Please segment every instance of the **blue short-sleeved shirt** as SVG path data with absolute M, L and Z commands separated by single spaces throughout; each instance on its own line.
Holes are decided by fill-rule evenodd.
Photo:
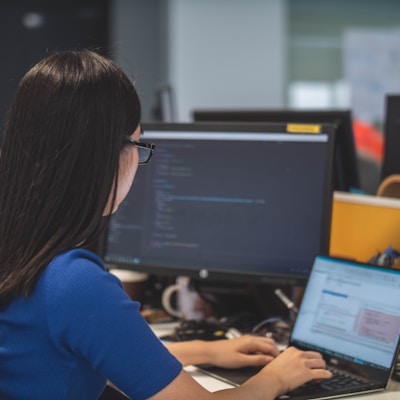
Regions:
M 180 373 L 182 366 L 155 336 L 139 312 L 139 303 L 132 301 L 125 293 L 119 280 L 106 271 L 101 259 L 87 250 L 75 249 L 63 253 L 56 257 L 42 273 L 32 295 L 26 299 L 20 298 L 14 301 L 5 309 L 0 311 L 0 399 L 41 399 L 39 400 L 96 399 L 102 391 L 108 379 L 133 399 L 146 399 L 165 387 Z

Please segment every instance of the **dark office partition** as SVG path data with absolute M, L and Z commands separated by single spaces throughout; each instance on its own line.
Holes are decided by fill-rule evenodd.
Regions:
M 103 53 L 108 53 L 109 37 L 109 0 L 5 0 L 1 0 L 0 5 L 0 35 L 2 42 L 0 65 L 0 140 L 8 112 L 18 81 L 26 71 L 37 61 L 54 50 L 86 48 L 91 48 Z
M 400 174 L 400 94 L 386 95 L 385 114 L 384 137 L 384 155 L 381 170 L 381 180 L 384 180 L 388 176 L 394 174 Z

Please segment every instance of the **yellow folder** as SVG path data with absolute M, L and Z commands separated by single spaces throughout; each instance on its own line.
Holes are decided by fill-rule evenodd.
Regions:
M 400 250 L 400 199 L 359 194 L 355 194 L 340 192 L 335 192 L 333 202 L 330 248 L 330 255 L 349 258 L 364 262 L 368 260 L 375 255 L 382 252 L 390 246 L 396 250 Z

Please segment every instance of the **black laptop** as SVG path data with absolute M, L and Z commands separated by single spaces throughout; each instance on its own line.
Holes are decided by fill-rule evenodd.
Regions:
M 387 387 L 398 356 L 400 332 L 400 270 L 378 267 L 363 263 L 323 256 L 318 256 L 315 260 L 304 294 L 302 302 L 292 331 L 289 345 L 295 346 L 301 349 L 318 351 L 323 354 L 329 368 L 334 374 L 334 378 L 320 382 L 310 382 L 292 392 L 282 395 L 277 399 L 284 400 L 323 399 L 383 390 Z M 236 385 L 240 385 L 256 371 L 251 369 L 233 370 L 226 370 L 219 368 L 204 368 L 203 371 Z

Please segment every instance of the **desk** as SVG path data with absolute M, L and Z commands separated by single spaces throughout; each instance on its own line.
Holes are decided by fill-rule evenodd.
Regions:
M 233 386 L 223 381 L 217 379 L 204 373 L 193 366 L 190 366 L 185 368 L 192 376 L 197 382 L 211 392 L 215 391 L 229 388 L 233 388 Z M 343 398 L 347 398 L 353 400 L 400 400 L 400 382 L 391 381 L 391 382 L 389 387 L 387 391 L 368 394 L 354 396 L 342 397 Z
M 213 392 L 214 391 L 230 388 L 234 386 L 209 375 L 201 371 L 194 366 L 189 366 L 184 369 L 188 371 L 197 382 L 208 390 Z M 387 391 L 368 394 L 354 396 L 344 397 L 353 400 L 400 400 L 400 382 L 392 381 L 391 382 Z M 177 324 L 159 324 L 151 326 L 153 330 L 159 337 L 170 333 Z

